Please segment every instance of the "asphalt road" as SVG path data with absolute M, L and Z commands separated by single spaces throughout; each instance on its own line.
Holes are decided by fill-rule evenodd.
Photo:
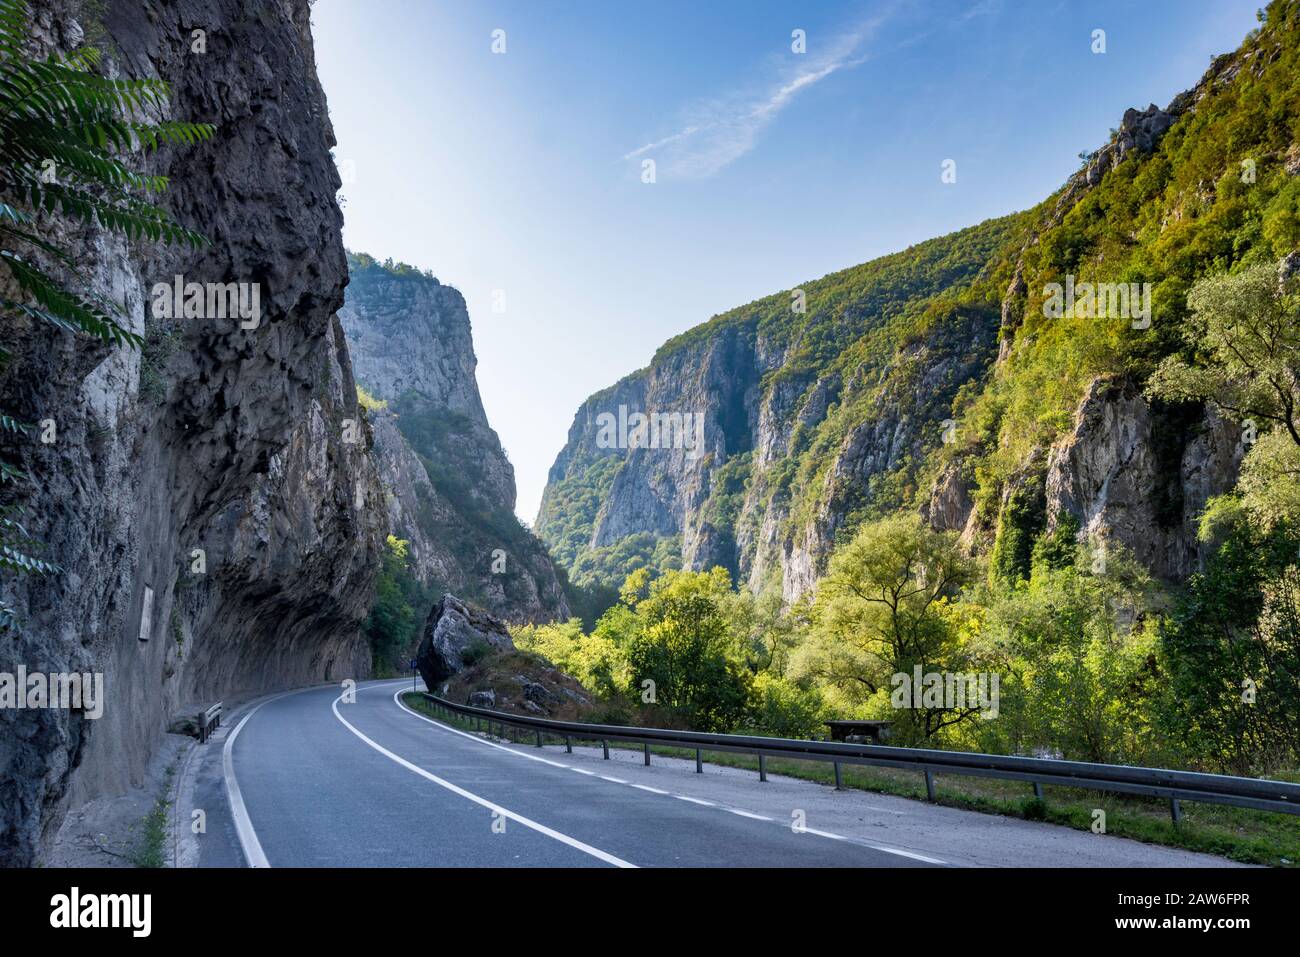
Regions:
M 450 728 L 407 709 L 398 699 L 412 685 L 407 681 L 364 682 L 348 704 L 334 685 L 276 695 L 239 707 L 208 745 L 197 745 L 182 777 L 174 821 L 177 866 L 432 867 L 942 866 L 1125 867 L 1234 866 L 1225 859 L 1047 824 L 860 791 L 844 791 L 775 774 L 761 784 L 753 771 L 709 764 L 697 775 L 693 761 L 657 756 L 644 768 L 640 751 L 614 749 L 605 761 L 599 748 L 513 745 Z M 202 814 L 206 827 L 195 835 L 193 820 Z
M 276 698 L 263 704 L 225 736 L 238 795 L 247 815 L 234 814 L 246 857 L 258 862 L 257 846 L 270 866 L 555 866 L 934 866 L 916 856 L 792 827 L 790 822 L 685 797 L 563 764 L 561 748 L 529 755 L 529 749 L 503 747 L 431 722 L 403 709 L 393 698 L 408 682 L 377 682 L 359 686 L 354 703 L 342 703 L 338 688 L 320 688 Z

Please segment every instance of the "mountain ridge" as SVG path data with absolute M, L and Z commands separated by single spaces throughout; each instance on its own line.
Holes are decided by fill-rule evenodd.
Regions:
M 1101 534 L 1137 551 L 1154 572 L 1181 581 L 1205 558 L 1196 540 L 1196 517 L 1208 498 L 1232 488 L 1242 453 L 1236 427 L 1207 410 L 1174 409 L 1141 396 L 1141 386 L 1159 359 L 1180 350 L 1185 294 L 1195 279 L 1248 263 L 1283 257 L 1297 245 L 1295 118 L 1298 112 L 1296 4 L 1280 1 L 1237 51 L 1216 57 L 1200 81 L 1167 106 L 1127 110 L 1109 139 L 1059 189 L 1028 210 L 987 221 L 804 284 L 807 313 L 791 311 L 799 289 L 776 292 L 712 318 L 664 342 L 649 365 L 584 401 L 552 468 L 535 527 L 577 583 L 613 588 L 635 567 L 725 567 L 756 591 L 777 587 L 787 602 L 809 593 L 834 547 L 863 520 L 901 509 L 921 511 L 936 528 L 954 528 L 970 551 L 1006 556 L 1021 512 L 1031 528 L 1054 527 L 1067 511 L 1084 535 Z M 651 460 L 652 450 L 598 450 L 591 441 L 595 414 L 623 402 L 707 411 L 712 459 L 693 471 L 670 454 Z M 1137 283 L 1154 305 L 1155 321 L 1142 330 L 1116 318 L 1047 320 L 1046 290 L 1067 280 L 1083 283 Z M 739 398 L 690 371 L 719 363 L 737 335 L 747 339 L 748 361 L 725 371 L 751 393 Z M 1120 427 L 1140 437 L 1115 446 L 1102 432 Z M 743 436 L 719 412 L 743 410 Z M 1133 463 L 1132 482 L 1117 481 L 1127 462 Z

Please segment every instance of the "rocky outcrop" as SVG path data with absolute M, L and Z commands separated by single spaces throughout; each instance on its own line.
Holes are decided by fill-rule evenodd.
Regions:
M 945 466 L 932 487 L 929 500 L 925 507 L 923 516 L 935 531 L 964 531 L 969 523 L 974 504 L 972 496 L 973 485 L 962 473 L 958 465 L 950 464 Z
M 409 558 L 418 580 L 426 585 L 449 580 L 455 575 L 454 565 L 446 550 L 426 528 L 455 522 L 454 511 L 438 495 L 423 465 L 398 428 L 396 415 L 386 407 L 366 410 L 374 439 L 374 455 L 384 489 L 384 501 L 390 530 L 408 543 Z
M 428 688 L 434 691 L 446 680 L 489 654 L 516 649 L 505 624 L 490 614 L 464 603 L 452 595 L 445 595 L 430 612 L 416 656 L 417 667 Z
M 363 254 L 349 256 L 350 277 L 345 304 L 340 314 L 359 383 L 376 397 L 386 400 L 410 420 L 419 419 L 421 454 L 452 460 L 452 464 L 470 468 L 474 481 L 466 491 L 485 507 L 513 510 L 515 498 L 514 471 L 488 422 L 478 389 L 470 319 L 464 299 L 458 291 L 408 266 L 381 265 Z
M 1083 175 L 1084 182 L 1090 186 L 1095 185 L 1132 150 L 1150 153 L 1161 136 L 1172 126 L 1176 119 L 1176 111 L 1181 111 L 1182 103 L 1174 103 L 1170 111 L 1162 110 L 1152 103 L 1143 112 L 1133 108 L 1126 110 L 1114 138 L 1091 157 Z
M 1227 492 L 1234 486 L 1244 450 L 1240 429 L 1208 409 L 1176 415 L 1172 410 L 1155 410 L 1133 386 L 1107 379 L 1093 380 L 1077 412 L 1071 431 L 1051 448 L 1047 463 L 1046 510 L 1051 528 L 1067 513 L 1079 521 L 1081 536 L 1119 543 L 1154 573 L 1169 580 L 1181 580 L 1199 568 L 1204 558 L 1197 537 L 1197 520 L 1210 497 Z
M 961 532 L 961 545 L 972 552 L 995 547 L 999 528 L 1010 531 L 1011 564 L 1023 566 L 1046 511 L 1077 516 L 1088 531 L 1125 543 L 1159 576 L 1181 579 L 1200 561 L 1193 526 L 1207 498 L 1232 486 L 1240 453 L 1229 425 L 1202 411 L 1150 406 L 1135 389 L 1056 395 L 1062 381 L 1081 392 L 1087 383 L 1079 369 L 1137 369 L 1169 349 L 1168 313 L 1193 279 L 1261 249 L 1247 229 L 1210 255 L 1220 236 L 1187 241 L 1187 257 L 1173 256 L 1174 236 L 1153 239 L 1153 231 L 1204 212 L 1221 176 L 1222 143 L 1245 139 L 1269 150 L 1254 159 L 1291 170 L 1290 152 L 1247 120 L 1263 107 L 1284 113 L 1286 79 L 1246 93 L 1241 81 L 1287 71 L 1281 4 L 1238 53 L 1216 58 L 1198 85 L 1161 108 L 1129 109 L 1112 135 L 1057 192 L 1031 211 L 935 240 L 731 310 L 665 344 L 649 367 L 584 402 L 551 472 L 535 528 L 573 574 L 617 586 L 620 573 L 660 560 L 662 546 L 677 538 L 680 562 L 691 569 L 721 564 L 756 591 L 778 585 L 787 602 L 807 594 L 823 573 L 832 547 L 864 520 L 902 508 L 919 510 L 933 528 Z M 1092 349 L 1054 355 L 1041 298 L 1048 283 L 1068 280 L 1072 269 L 1096 282 L 1146 281 L 1167 325 L 1132 325 L 1145 336 L 1118 348 L 1105 331 Z M 699 458 L 654 449 L 599 446 L 599 417 L 625 405 L 632 411 L 700 411 L 707 426 Z M 959 418 L 973 435 L 954 436 L 955 447 L 939 454 L 940 436 Z M 1132 208 L 1158 203 L 1166 214 L 1158 225 L 1134 218 Z M 1142 167 L 1168 137 L 1179 139 L 1150 175 Z M 1097 188 L 1109 191 L 1103 201 L 1079 209 Z M 1078 419 L 1069 431 L 1069 409 L 1082 398 Z M 1161 183 L 1178 183 L 1177 195 L 1159 195 Z M 997 511 L 1017 511 L 1024 527 Z M 1206 121 L 1229 127 L 1205 134 Z M 1219 207 L 1223 223 L 1236 212 Z
M 595 712 L 603 718 L 626 720 L 615 712 L 597 712 L 601 706 L 575 678 L 561 671 L 543 658 L 526 652 L 508 651 L 488 655 L 452 676 L 437 687 L 438 692 L 450 700 L 462 700 L 472 706 L 510 713 L 572 721 L 592 721 Z
M 173 84 L 175 116 L 217 125 L 212 142 L 182 150 L 162 149 L 148 160 L 148 171 L 171 177 L 164 201 L 180 222 L 206 235 L 212 244 L 198 251 L 129 242 L 90 231 L 69 238 L 96 290 L 123 304 L 131 326 L 148 340 L 142 351 L 110 349 L 37 327 L 16 326 L 6 332 L 12 359 L 0 374 L 3 406 L 26 420 L 56 419 L 59 439 L 18 449 L 26 468 L 40 479 L 23 499 L 29 529 L 63 572 L 3 583 L 23 622 L 20 635 L 0 649 L 0 668 L 103 672 L 107 699 L 101 719 L 54 709 L 0 712 L 0 864 L 36 863 L 69 805 L 139 784 L 171 716 L 192 702 L 306 682 L 366 677 L 370 658 L 358 628 L 366 613 L 384 528 L 378 483 L 364 427 L 345 438 L 345 420 L 359 420 L 348 354 L 333 312 L 342 304 L 346 275 L 331 127 L 314 66 L 307 0 L 213 0 L 204 4 L 114 0 L 97 7 L 112 69 L 133 77 L 160 77 Z M 245 330 L 228 320 L 158 320 L 147 313 L 149 287 L 180 274 L 188 281 L 259 283 L 262 316 L 258 329 Z M 68 49 L 88 31 L 76 18 L 83 5 L 54 2 L 36 6 L 38 35 L 49 46 Z M 208 31 L 207 55 L 191 53 L 190 32 L 199 23 Z
M 340 318 L 347 336 L 358 383 L 384 405 L 369 411 L 391 529 L 398 538 L 407 540 L 416 577 L 429 591 L 463 594 L 508 620 L 536 622 L 569 617 L 565 586 L 544 547 L 514 517 L 516 492 L 512 467 L 486 417 L 478 391 L 470 319 L 461 293 L 408 266 L 378 263 L 361 253 L 349 257 L 351 279 Z

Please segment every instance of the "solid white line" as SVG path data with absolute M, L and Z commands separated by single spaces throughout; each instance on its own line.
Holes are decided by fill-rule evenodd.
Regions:
M 494 748 L 503 752 L 556 767 L 568 769 L 595 776 L 595 772 L 588 771 L 495 743 L 478 735 L 468 733 L 452 727 L 416 712 L 401 701 L 401 695 L 406 692 L 403 687 L 395 693 L 393 699 L 399 708 L 411 715 L 434 726 L 443 731 L 461 736 L 482 745 Z
M 480 736 L 461 731 L 419 713 L 404 704 L 400 699 L 405 689 L 399 689 L 393 699 L 399 708 L 439 729 L 514 755 L 558 767 L 567 768 L 578 773 L 610 780 L 604 776 L 588 770 L 552 761 L 486 740 Z M 847 842 L 879 851 L 938 865 L 948 865 L 946 861 L 914 852 L 867 842 L 862 840 L 812 828 L 805 827 L 802 832 L 829 839 Z M 716 807 L 743 816 L 771 822 L 776 820 L 715 803 L 638 784 L 627 784 L 631 787 L 709 807 Z M 904 813 L 886 809 L 872 808 L 890 813 Z
M 621 868 L 634 868 L 636 865 L 570 837 L 503 807 L 449 782 L 408 761 L 369 738 L 344 718 L 338 710 L 338 702 L 343 699 L 341 694 L 332 704 L 332 710 L 340 722 L 362 741 L 391 760 L 426 779 L 462 797 L 533 830 L 605 862 Z
M 222 758 L 227 797 L 236 831 L 247 865 L 252 868 L 267 868 L 271 867 L 258 838 L 247 811 L 235 773 L 233 762 L 233 750 L 236 739 L 246 724 L 264 705 L 294 692 L 269 697 L 251 709 L 234 728 L 225 741 Z

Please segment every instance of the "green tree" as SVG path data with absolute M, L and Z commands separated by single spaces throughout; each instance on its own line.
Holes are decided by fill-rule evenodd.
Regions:
M 140 347 L 141 337 L 123 326 L 120 306 L 93 291 L 64 242 L 53 235 L 56 223 L 83 225 L 126 235 L 133 240 L 200 245 L 203 237 L 177 224 L 167 212 L 147 199 L 167 189 L 167 177 L 136 173 L 126 159 L 166 144 L 193 144 L 212 136 L 211 125 L 149 119 L 169 108 L 171 91 L 164 81 L 109 79 L 96 74 L 101 52 L 91 46 L 38 60 L 26 53 L 29 7 L 21 0 L 0 0 L 0 262 L 7 280 L 0 281 L 0 310 L 11 324 L 46 323 L 69 334 L 89 336 L 111 346 Z M 56 567 L 33 554 L 41 549 L 21 525 L 21 511 L 11 503 L 0 510 L 0 568 L 10 573 L 52 573 Z M 33 480 L 10 455 L 0 459 L 0 484 L 8 501 Z M 7 413 L 0 413 L 0 430 L 12 441 L 27 433 L 29 426 Z M 14 626 L 13 608 L 0 600 L 0 630 Z M 10 353 L 0 348 L 0 365 L 10 362 Z
M 973 577 L 973 564 L 958 551 L 954 535 L 932 531 L 913 515 L 899 515 L 864 525 L 852 540 L 835 552 L 813 602 L 811 635 L 801 650 L 795 674 L 808 674 L 836 690 L 845 705 L 886 709 L 893 675 L 911 675 L 918 664 L 924 671 L 969 672 L 972 662 L 961 641 L 961 628 L 950 604 Z M 886 713 L 896 721 L 895 731 L 903 738 L 929 738 L 945 727 L 975 716 L 975 709 L 917 708 Z
M 371 647 L 373 667 L 377 675 L 388 675 L 404 670 L 417 645 L 425 614 L 432 605 L 432 593 L 419 584 L 410 563 L 408 542 L 389 535 L 387 541 L 370 611 L 363 628 Z
M 990 590 L 971 598 L 984 606 L 980 639 L 986 657 L 1003 676 L 998 719 L 980 727 L 979 746 L 983 749 L 1021 753 L 1041 750 L 1070 759 L 1104 762 L 1143 762 L 1161 749 L 1153 724 L 1159 689 L 1155 625 L 1161 606 L 1161 594 L 1147 573 L 1119 548 L 1084 545 L 1076 546 L 1075 560 L 1064 564 L 1059 557 L 1035 564 L 1031 577 L 1014 587 Z M 1058 553 L 1059 543 L 1051 543 L 1043 551 Z
M 1280 284 L 1277 266 L 1263 263 L 1233 275 L 1216 276 L 1199 281 L 1187 296 L 1191 313 L 1181 332 L 1192 359 L 1174 355 L 1164 360 L 1152 376 L 1147 389 L 1152 395 L 1176 401 L 1210 400 L 1240 421 L 1250 420 L 1260 432 L 1267 427 L 1279 427 L 1300 447 L 1300 298 Z
M 632 694 L 639 696 L 653 689 L 654 703 L 680 713 L 693 729 L 728 731 L 741 720 L 749 700 L 750 676 L 740 663 L 739 646 L 725 612 L 732 588 L 727 571 L 716 567 L 710 572 L 669 571 L 650 584 L 648 595 L 635 603 L 636 629 L 625 644 Z
M 587 689 L 603 699 L 612 700 L 622 697 L 628 683 L 626 658 L 612 636 L 614 629 L 609 628 L 584 636 L 581 619 L 572 618 L 567 621 L 522 626 L 511 631 L 517 648 L 540 655 L 577 680 Z
M 1217 515 L 1221 543 L 1203 571 L 1192 577 L 1186 593 L 1163 630 L 1162 642 L 1169 675 L 1168 695 L 1163 711 L 1167 734 L 1181 741 L 1189 758 L 1214 770 L 1247 773 L 1295 767 L 1300 755 L 1300 603 L 1300 532 L 1294 520 L 1264 529 L 1241 513 L 1221 509 Z

